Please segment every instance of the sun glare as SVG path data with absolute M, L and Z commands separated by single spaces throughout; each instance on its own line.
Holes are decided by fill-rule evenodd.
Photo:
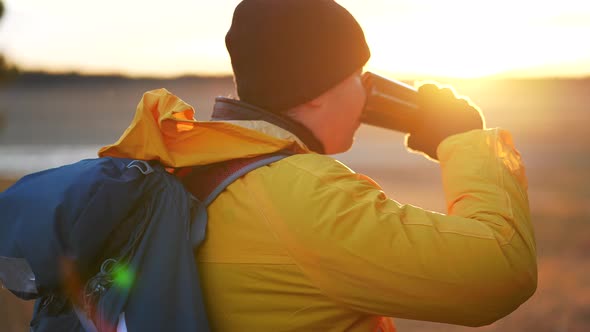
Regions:
M 403 14 L 393 17 L 382 13 L 369 16 L 362 15 L 362 23 L 373 56 L 366 67 L 374 70 L 392 73 L 407 77 L 426 76 L 469 78 L 507 74 L 516 71 L 525 72 L 541 69 L 545 66 L 560 63 L 565 65 L 578 61 L 582 57 L 590 57 L 590 43 L 571 42 L 590 33 L 590 24 L 581 25 L 582 18 L 587 17 L 590 23 L 590 6 L 576 15 L 577 21 L 567 21 L 569 6 L 558 7 L 525 0 L 514 4 L 501 0 L 492 3 L 452 0 L 443 2 L 423 1 L 413 7 L 403 7 Z M 388 13 L 395 12 L 394 7 Z
M 563 73 L 569 76 L 590 75 L 590 43 L 585 42 L 590 34 L 590 1 L 562 0 L 557 4 L 553 2 L 525 0 L 498 0 L 491 2 L 460 0 L 387 1 L 383 0 L 336 0 L 354 15 L 363 28 L 372 53 L 367 69 L 380 72 L 392 73 L 401 78 L 444 77 L 472 78 L 488 76 L 532 75 L 536 76 Z M 25 70 L 76 71 L 87 73 L 123 73 L 133 75 L 173 76 L 187 74 L 231 74 L 231 64 L 225 48 L 224 38 L 238 0 L 219 0 L 214 2 L 172 1 L 164 7 L 144 6 L 141 0 L 118 1 L 106 0 L 106 4 L 90 9 L 82 1 L 56 0 L 49 5 L 43 0 L 9 0 L 0 29 L 0 52 Z M 35 26 L 43 27 L 43 33 L 28 24 L 35 21 Z M 109 24 L 103 24 L 107 16 Z

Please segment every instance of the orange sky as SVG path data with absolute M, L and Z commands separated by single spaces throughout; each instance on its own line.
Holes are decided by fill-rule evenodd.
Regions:
M 448 0 L 342 0 L 338 2 L 348 9 L 362 25 L 373 55 L 366 69 L 402 78 L 431 77 L 534 76 L 590 76 L 590 1 L 570 0 L 553 1 L 505 0 L 488 1 Z M 0 51 L 23 68 L 56 71 L 79 71 L 87 73 L 120 73 L 136 76 L 172 76 L 186 74 L 230 74 L 231 67 L 224 43 L 224 35 L 229 27 L 236 0 L 195 1 L 191 0 L 154 1 L 150 0 L 105 0 L 92 2 L 75 0 L 5 0 L 6 12 L 0 27 Z

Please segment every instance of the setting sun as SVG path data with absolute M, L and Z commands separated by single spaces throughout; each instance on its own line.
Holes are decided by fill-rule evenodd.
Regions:
M 405 7 L 392 8 L 370 15 L 366 7 L 356 9 L 363 14 L 361 20 L 373 54 L 368 67 L 377 70 L 409 76 L 440 76 L 470 78 L 494 75 L 510 75 L 513 71 L 529 75 L 557 65 L 563 66 L 564 75 L 587 75 L 590 71 L 590 66 L 582 66 L 590 57 L 590 44 L 581 42 L 590 34 L 590 5 L 575 4 L 569 1 L 558 7 L 553 4 L 528 1 L 517 2 L 497 1 L 490 3 L 467 1 L 422 1 L 418 4 L 409 4 Z M 549 75 L 556 74 L 554 69 Z

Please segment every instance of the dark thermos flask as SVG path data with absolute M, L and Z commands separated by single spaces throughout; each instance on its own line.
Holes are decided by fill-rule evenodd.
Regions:
M 420 125 L 421 120 L 417 102 L 417 90 L 414 88 L 402 82 L 382 77 L 370 72 L 365 72 L 362 77 L 363 85 L 366 91 L 366 100 L 364 109 L 361 118 L 361 122 L 367 124 L 401 132 L 406 133 L 412 133 L 416 127 Z

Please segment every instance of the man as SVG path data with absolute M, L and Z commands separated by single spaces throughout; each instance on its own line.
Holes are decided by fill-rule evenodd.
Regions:
M 393 317 L 475 326 L 487 325 L 512 312 L 535 292 L 536 284 L 535 242 L 529 215 L 524 168 L 507 132 L 497 129 L 484 129 L 484 121 L 477 109 L 448 91 L 431 85 L 420 88 L 421 110 L 426 115 L 423 127 L 409 136 L 408 146 L 440 161 L 448 211 L 446 215 L 398 203 L 368 177 L 358 174 L 327 155 L 345 151 L 350 148 L 366 98 L 360 75 L 370 53 L 360 26 L 346 10 L 332 0 L 245 0 L 237 6 L 226 40 L 240 101 L 219 98 L 211 122 L 192 122 L 192 108 L 163 89 L 145 94 L 133 124 L 117 144 L 103 149 L 100 154 L 150 159 L 157 158 L 172 167 L 208 164 L 290 150 L 294 155 L 248 173 L 228 187 L 210 206 L 207 238 L 196 255 L 210 323 L 214 331 L 394 331 Z

